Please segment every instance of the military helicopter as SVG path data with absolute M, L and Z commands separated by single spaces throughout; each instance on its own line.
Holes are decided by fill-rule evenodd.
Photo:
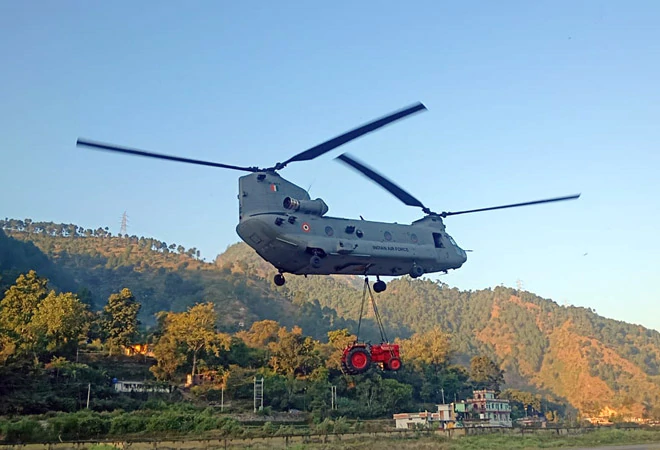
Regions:
M 275 267 L 274 283 L 279 287 L 285 284 L 284 273 L 308 276 L 336 274 L 376 276 L 377 280 L 373 286 L 374 292 L 383 292 L 387 285 L 379 276 L 398 276 L 408 274 L 415 279 L 428 273 L 445 272 L 460 268 L 467 260 L 466 253 L 445 230 L 443 219 L 455 215 L 576 199 L 576 195 L 462 211 L 436 213 L 393 182 L 345 153 L 336 158 L 377 183 L 407 205 L 421 208 L 425 216 L 410 225 L 326 216 L 329 207 L 320 197 L 312 200 L 306 190 L 283 178 L 278 172 L 291 163 L 312 160 L 353 140 L 413 114 L 427 110 L 421 102 L 408 107 L 372 121 L 295 155 L 287 160 L 268 168 L 245 167 L 172 156 L 82 139 L 77 139 L 77 145 L 96 149 L 167 160 L 249 172 L 239 178 L 239 223 L 236 229 L 238 235 L 264 259 Z

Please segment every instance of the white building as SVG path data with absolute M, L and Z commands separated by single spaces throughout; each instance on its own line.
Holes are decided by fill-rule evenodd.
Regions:
M 167 393 L 171 391 L 167 387 L 159 386 L 154 386 L 141 381 L 137 381 L 115 380 L 114 383 L 114 387 L 117 392 L 125 393 L 138 392 L 160 392 Z
M 430 413 L 427 411 L 424 412 L 414 413 L 404 413 L 394 414 L 393 417 L 395 421 L 397 429 L 413 429 L 418 426 L 425 427 L 429 427 L 433 423 L 437 423 L 440 417 L 439 413 Z
M 442 404 L 436 405 L 438 409 L 438 420 L 440 423 L 441 428 L 445 429 L 450 427 L 451 424 L 455 424 L 456 420 L 456 417 L 454 403 L 448 404 Z
M 451 423 L 452 424 L 456 422 L 454 411 L 454 403 L 450 404 L 444 404 L 436 405 L 438 409 L 437 412 L 433 412 L 405 413 L 394 414 L 393 417 L 396 423 L 396 429 L 412 429 L 417 426 L 421 426 L 427 428 L 432 426 L 442 428 L 449 428 Z

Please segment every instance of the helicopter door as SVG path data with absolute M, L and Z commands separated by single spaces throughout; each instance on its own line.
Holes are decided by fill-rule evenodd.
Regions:
M 445 248 L 445 247 L 442 241 L 442 234 L 440 233 L 432 233 L 433 235 L 434 244 L 436 248 Z

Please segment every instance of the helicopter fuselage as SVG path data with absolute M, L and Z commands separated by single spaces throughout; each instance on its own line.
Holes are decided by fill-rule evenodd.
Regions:
M 466 260 L 466 254 L 445 231 L 441 217 L 427 216 L 410 225 L 324 216 L 328 209 L 321 199 L 311 200 L 307 192 L 274 172 L 260 172 L 241 177 L 239 183 L 240 222 L 236 229 L 239 236 L 261 256 L 282 273 L 303 274 L 346 274 L 395 276 L 407 274 L 417 277 L 425 273 L 441 272 L 459 268 Z
M 105 151 L 240 171 L 251 173 L 239 179 L 239 223 L 236 230 L 240 237 L 261 256 L 278 270 L 273 280 L 278 287 L 285 284 L 283 273 L 303 274 L 341 274 L 394 276 L 408 274 L 415 278 L 424 274 L 460 268 L 467 259 L 466 254 L 447 233 L 442 219 L 451 216 L 577 199 L 581 194 L 474 209 L 437 213 L 392 181 L 345 153 L 336 158 L 381 186 L 406 205 L 420 208 L 427 215 L 409 225 L 332 217 L 326 215 L 329 208 L 321 198 L 311 199 L 307 191 L 281 177 L 277 172 L 291 163 L 312 160 L 347 143 L 427 108 L 420 102 L 369 122 L 305 150 L 269 168 L 240 166 L 157 153 L 78 138 L 77 145 Z M 386 290 L 386 283 L 379 279 L 373 285 L 375 293 Z

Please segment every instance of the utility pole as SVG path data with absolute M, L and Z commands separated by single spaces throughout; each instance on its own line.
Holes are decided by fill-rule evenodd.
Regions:
M 441 388 L 442 397 L 442 401 L 443 405 L 445 404 L 444 389 L 445 388 Z
M 225 411 L 224 410 L 224 386 L 222 386 L 221 391 L 221 412 Z
M 331 387 L 331 410 L 336 410 L 338 409 L 337 402 L 337 397 L 336 386 L 334 385 L 332 386 Z
M 88 383 L 88 391 L 87 400 L 86 409 L 89 409 L 90 398 L 91 388 L 91 383 Z

